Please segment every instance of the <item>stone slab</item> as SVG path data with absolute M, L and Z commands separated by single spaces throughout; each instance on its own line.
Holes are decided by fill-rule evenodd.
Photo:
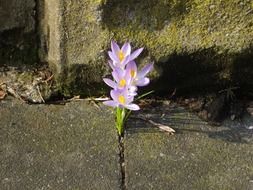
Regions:
M 35 0 L 0 0 L 0 55 L 1 65 L 13 65 L 17 66 L 30 65 L 34 65 L 38 63 L 37 54 L 37 41 L 38 41 L 36 33 L 36 5 Z
M 23 1 L 17 0 L 0 0 L 0 32 L 6 30 L 8 30 L 16 28 L 23 28 L 27 32 L 34 30 L 35 26 L 35 18 L 34 20 L 35 12 L 35 0 L 21 0 Z
M 29 105 L 14 101 L 9 101 L 5 100 L 0 102 L 0 186 L 2 190 L 9 189 L 15 190 L 40 189 L 105 189 L 120 189 L 120 175 L 118 151 L 118 143 L 117 134 L 114 128 L 113 118 L 110 112 L 101 107 L 101 109 L 85 101 L 72 102 L 65 105 Z
M 47 61 L 56 69 L 55 76 L 63 95 L 80 94 L 84 95 L 91 94 L 101 94 L 106 91 L 101 77 L 109 74 L 109 68 L 107 62 L 109 58 L 107 54 L 112 39 L 116 40 L 120 45 L 127 41 L 131 42 L 134 50 L 138 47 L 145 47 L 144 51 L 137 61 L 139 66 L 154 60 L 156 66 L 151 78 L 158 79 L 152 88 L 161 91 L 168 91 L 177 88 L 177 92 L 205 91 L 212 90 L 218 90 L 225 86 L 239 86 L 247 89 L 252 87 L 252 44 L 253 34 L 252 30 L 253 14 L 252 4 L 250 0 L 221 1 L 177 0 L 173 1 L 169 0 L 160 1 L 154 0 L 145 1 L 119 0 L 88 0 L 84 1 L 64 0 L 45 0 L 45 10 L 40 14 L 41 26 L 41 59 Z M 87 88 L 79 88 L 83 86 Z
M 130 119 L 125 139 L 126 189 L 158 189 L 193 190 L 201 190 L 205 189 L 212 190 L 223 189 L 236 190 L 240 189 L 253 190 L 253 131 L 246 127 L 253 124 L 253 118 L 247 118 L 242 122 L 229 122 L 220 127 L 213 127 L 202 121 L 197 117 L 184 109 L 176 106 L 164 104 L 153 109 L 149 108 L 134 116 L 144 116 L 153 120 L 169 126 L 176 129 L 177 133 L 171 136 L 159 131 L 151 125 L 140 120 L 134 119 Z

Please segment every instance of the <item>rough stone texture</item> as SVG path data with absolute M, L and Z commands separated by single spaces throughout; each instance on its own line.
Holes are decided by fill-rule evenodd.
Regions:
M 69 87 L 67 86 L 71 86 L 70 92 L 80 91 L 80 85 L 81 86 L 87 86 L 90 90 L 92 95 L 92 91 L 100 91 L 96 84 L 101 82 L 106 69 L 106 63 L 104 53 L 107 48 L 108 43 L 109 39 L 109 34 L 107 30 L 102 28 L 101 18 L 102 14 L 102 10 L 101 6 L 104 2 L 100 0 L 91 0 L 81 1 L 81 2 L 65 0 L 63 4 L 64 8 L 63 18 L 64 38 L 64 60 L 66 65 L 69 67 L 65 69 L 68 77 L 64 76 L 65 80 L 64 82 L 67 87 L 64 93 L 68 93 Z
M 21 0 L 23 1 L 17 0 L 0 0 L 0 31 L 9 30 L 16 28 L 22 28 L 26 31 L 24 32 L 29 32 L 33 31 L 35 26 L 34 22 L 35 22 L 33 17 L 34 17 L 35 12 L 34 11 L 35 5 L 35 1 L 33 0 Z
M 105 68 L 107 51 L 111 37 L 121 43 L 127 40 L 132 42 L 135 47 L 145 46 L 146 50 L 139 60 L 142 63 L 152 60 L 156 61 L 156 70 L 153 74 L 154 78 L 160 76 L 154 86 L 158 89 L 174 88 L 191 90 L 195 89 L 202 89 L 207 86 L 211 89 L 218 86 L 229 86 L 252 87 L 252 60 L 253 18 L 252 2 L 248 0 L 223 1 L 197 0 L 190 1 L 186 0 L 145 1 L 121 0 L 93 0 L 83 1 L 65 0 L 58 4 L 61 17 L 56 26 L 60 25 L 60 42 L 62 50 L 60 54 L 60 63 L 65 66 L 59 79 L 64 94 L 79 93 L 78 91 L 85 91 L 94 89 L 97 91 L 103 75 L 109 71 Z M 56 57 L 52 56 L 51 62 L 57 65 L 59 56 L 56 52 Z M 80 90 L 80 87 L 84 88 L 87 90 Z M 52 52 L 57 50 L 51 49 Z
M 39 17 L 41 21 L 40 28 L 41 43 L 40 48 L 40 55 L 41 59 L 49 63 L 54 69 L 56 74 L 55 76 L 57 80 L 59 87 L 64 95 L 69 95 L 74 93 L 81 94 L 92 94 L 93 91 L 100 91 L 97 87 L 96 83 L 101 84 L 101 77 L 105 72 L 105 64 L 100 64 L 105 60 L 104 55 L 105 45 L 108 45 L 108 34 L 107 30 L 102 29 L 101 19 L 102 11 L 99 7 L 101 6 L 101 1 L 88 0 L 88 1 L 72 1 L 67 0 L 61 1 L 57 1 L 45 0 L 44 3 L 40 2 L 40 10 Z
M 209 48 L 213 48 L 221 53 L 229 51 L 234 53 L 239 52 L 243 49 L 249 48 L 253 37 L 252 28 L 253 17 L 252 2 L 249 0 L 222 1 L 198 0 L 181 0 L 169 1 L 171 0 L 159 1 L 154 0 L 148 1 L 141 1 L 137 2 L 130 0 L 126 1 L 122 0 L 108 0 L 104 8 L 104 12 L 103 21 L 109 29 L 113 31 L 116 37 L 120 40 L 130 39 L 146 46 L 152 55 L 156 60 L 160 60 L 173 53 L 193 52 Z
M 61 54 L 62 50 L 61 45 L 61 41 L 63 34 L 61 27 L 62 18 L 61 15 L 61 4 L 59 0 L 52 1 L 48 0 L 38 1 L 38 7 L 39 7 L 38 11 L 40 40 L 40 45 L 39 54 L 41 61 L 46 62 L 47 62 L 53 66 L 60 71 L 61 71 Z
M 117 134 L 114 128 L 113 118 L 111 113 L 102 107 L 100 109 L 86 101 L 81 101 L 69 103 L 65 105 L 29 105 L 14 101 L 4 100 L 0 102 L 0 118 L 1 122 L 0 129 L 0 185 L 2 190 L 13 189 L 21 190 L 32 189 L 120 189 L 120 176 L 118 154 L 118 147 Z
M 174 105 L 163 104 L 153 109 L 147 109 L 134 116 L 143 116 L 176 129 L 177 133 L 173 136 L 160 132 L 149 124 L 139 120 L 133 119 L 129 121 L 125 140 L 126 185 L 127 189 L 166 189 L 189 190 L 199 190 L 206 189 L 211 190 L 222 189 L 235 190 L 240 189 L 251 190 L 253 186 L 253 131 L 246 128 L 253 125 L 253 118 L 246 115 L 242 122 L 232 122 L 226 121 L 222 127 L 212 127 L 195 116 L 182 108 Z
M 35 0 L 0 0 L 0 54 L 1 64 L 12 64 L 16 65 L 21 64 L 33 64 L 37 62 L 37 47 L 35 29 L 35 13 L 36 15 L 35 6 L 36 8 Z

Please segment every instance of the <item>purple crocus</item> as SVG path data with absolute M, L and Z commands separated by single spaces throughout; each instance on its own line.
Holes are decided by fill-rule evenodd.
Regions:
M 131 61 L 138 57 L 143 50 L 143 48 L 140 48 L 136 50 L 132 53 L 131 52 L 131 46 L 128 42 L 124 43 L 122 47 L 120 48 L 116 42 L 112 41 L 111 44 L 111 50 L 113 51 L 109 51 L 108 54 L 112 61 L 112 66 L 114 67 L 118 67 L 122 69 L 124 69 L 126 64 Z
M 137 66 L 134 60 L 143 51 L 143 47 L 138 49 L 131 54 L 131 46 L 128 42 L 124 43 L 121 49 L 116 42 L 112 41 L 111 44 L 111 51 L 108 52 L 110 59 L 109 64 L 112 69 L 112 74 L 113 80 L 108 78 L 103 79 L 106 84 L 112 88 L 110 92 L 112 100 L 104 101 L 103 103 L 108 106 L 114 107 L 116 111 L 116 128 L 120 136 L 122 136 L 124 129 L 124 122 L 131 112 L 126 110 L 139 110 L 140 108 L 138 105 L 133 103 L 134 98 L 137 94 L 137 86 L 144 86 L 149 84 L 150 80 L 145 76 L 153 69 L 153 63 L 146 66 L 139 72 L 137 70 Z
M 133 104 L 134 97 L 129 95 L 129 93 L 127 89 L 122 90 L 116 89 L 114 89 L 110 91 L 110 94 L 113 100 L 105 101 L 103 103 L 108 106 L 115 107 L 126 108 L 130 110 L 139 110 L 140 108 L 137 104 Z
M 105 78 L 103 79 L 106 84 L 111 87 L 115 89 L 123 89 L 129 86 L 130 86 L 131 78 L 131 77 L 130 73 L 125 70 L 121 70 L 120 68 L 115 68 L 112 73 L 112 75 L 115 81 L 111 80 L 112 79 Z
M 153 63 L 147 65 L 142 68 L 141 71 L 138 72 L 136 63 L 134 62 L 136 61 L 132 61 L 128 63 L 126 67 L 126 70 L 129 72 L 132 79 L 132 86 L 145 86 L 149 84 L 150 80 L 150 79 L 145 76 L 153 69 Z
M 112 75 L 114 79 L 114 81 L 110 79 L 106 78 L 103 79 L 106 84 L 114 89 L 119 89 L 121 90 L 127 88 L 130 96 L 134 96 L 137 95 L 136 90 L 137 90 L 136 86 L 133 86 L 132 83 L 132 79 L 130 70 L 126 69 L 127 70 L 123 70 L 119 68 L 115 68 L 112 73 Z
M 131 45 L 127 42 L 120 48 L 116 42 L 112 41 L 111 44 L 111 51 L 108 52 L 111 59 L 109 62 L 109 64 L 112 69 L 112 74 L 113 80 L 106 78 L 103 79 L 106 84 L 112 88 L 113 88 L 110 93 L 113 100 L 103 102 L 105 104 L 113 107 L 122 108 L 126 108 L 132 110 L 139 110 L 139 106 L 132 103 L 134 98 L 137 94 L 137 86 L 144 86 L 149 84 L 150 80 L 145 76 L 153 69 L 153 63 L 146 66 L 139 72 L 137 71 L 137 67 L 134 59 L 138 57 L 141 52 L 142 52 L 143 48 L 138 49 L 131 54 Z

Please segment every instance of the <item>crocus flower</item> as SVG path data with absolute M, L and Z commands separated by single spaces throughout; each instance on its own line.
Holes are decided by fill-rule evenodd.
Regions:
M 140 48 L 136 50 L 132 53 L 131 52 L 131 46 L 128 42 L 124 43 L 124 44 L 121 49 L 116 42 L 112 41 L 111 44 L 111 50 L 113 51 L 109 51 L 108 54 L 112 61 L 112 65 L 115 67 L 120 67 L 118 68 L 124 69 L 125 66 L 128 62 L 133 60 L 138 57 L 143 50 L 143 48 Z
M 103 79 L 106 84 L 111 87 L 115 89 L 121 89 L 125 88 L 130 85 L 131 79 L 130 73 L 125 71 L 126 70 L 122 70 L 119 68 L 115 68 L 112 73 L 112 75 L 115 81 L 110 80 L 112 79 L 105 78 Z
M 133 96 L 129 96 L 129 93 L 127 89 L 122 90 L 116 89 L 114 89 L 110 91 L 110 94 L 112 98 L 112 100 L 102 102 L 108 106 L 115 107 L 126 108 L 130 110 L 139 110 L 140 108 L 137 104 L 133 104 L 134 97 Z
M 147 65 L 141 69 L 142 70 L 138 72 L 137 70 L 137 66 L 135 62 L 136 61 L 130 61 L 126 67 L 126 70 L 129 72 L 132 79 L 132 86 L 145 86 L 149 84 L 150 80 L 150 79 L 145 76 L 153 69 L 153 63 Z
M 133 86 L 131 80 L 132 82 L 131 74 L 129 70 L 128 69 L 124 70 L 122 70 L 119 68 L 115 68 L 112 73 L 112 75 L 115 81 L 111 80 L 112 79 L 105 78 L 103 79 L 106 84 L 114 89 L 122 89 L 120 90 L 127 88 L 129 92 L 129 95 L 133 96 L 137 95 L 136 90 L 137 90 L 135 86 Z
M 116 127 L 120 136 L 122 136 L 124 129 L 124 123 L 127 117 L 129 116 L 130 112 L 129 110 L 139 110 L 140 108 L 138 105 L 133 103 L 134 98 L 137 94 L 137 86 L 143 86 L 147 85 L 150 81 L 146 76 L 153 68 L 153 64 L 149 64 L 143 68 L 140 72 L 137 71 L 137 67 L 134 59 L 138 57 L 143 50 L 143 48 L 138 49 L 131 54 L 131 47 L 129 43 L 124 43 L 124 45 L 120 48 L 116 42 L 112 41 L 111 44 L 111 51 L 108 52 L 110 59 L 109 64 L 112 69 L 112 74 L 113 80 L 108 78 L 103 79 L 106 84 L 112 88 L 110 94 L 112 99 L 108 101 L 104 101 L 103 103 L 108 106 L 114 107 L 116 112 Z

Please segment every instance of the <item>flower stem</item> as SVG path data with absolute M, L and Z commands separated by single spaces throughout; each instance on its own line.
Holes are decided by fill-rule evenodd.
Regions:
M 124 131 L 124 124 L 125 112 L 125 108 L 123 108 L 117 107 L 116 110 L 116 128 L 118 132 L 119 135 L 122 136 Z
M 153 90 L 151 91 L 150 91 L 138 97 L 135 101 L 139 100 L 140 99 L 153 93 L 154 93 L 154 90 Z M 127 110 L 126 115 L 124 119 L 124 122 L 127 120 L 132 111 L 131 110 Z
M 155 92 L 156 91 L 152 90 L 148 92 L 144 94 L 143 94 L 136 99 L 135 101 L 140 100 L 140 99 L 149 95 Z

